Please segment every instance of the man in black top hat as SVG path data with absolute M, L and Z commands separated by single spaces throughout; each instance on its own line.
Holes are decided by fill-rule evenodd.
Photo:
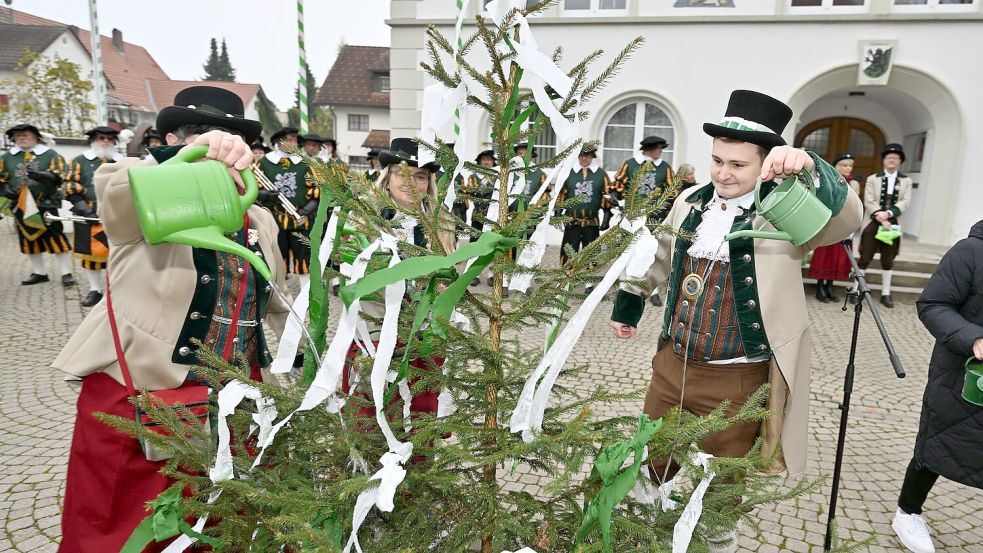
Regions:
M 297 220 L 277 201 L 274 193 L 264 190 L 260 190 L 260 198 L 273 213 L 280 228 L 279 239 L 280 248 L 289 271 L 299 276 L 301 286 L 309 280 L 310 246 L 307 239 L 319 204 L 320 190 L 313 182 L 309 167 L 300 154 L 286 152 L 299 146 L 300 132 L 294 127 L 284 127 L 275 132 L 270 139 L 274 149 L 259 160 L 260 167 L 265 175 L 292 204 L 302 219 Z M 323 139 L 317 137 L 312 142 L 319 145 Z
M 882 272 L 881 304 L 889 308 L 893 308 L 893 300 L 891 296 L 891 286 L 893 263 L 900 250 L 901 241 L 899 219 L 910 205 L 913 182 L 911 178 L 900 172 L 900 167 L 905 160 L 905 154 L 901 144 L 894 143 L 886 145 L 881 154 L 883 166 L 882 171 L 867 178 L 864 193 L 865 219 L 869 221 L 861 235 L 860 246 L 859 267 L 865 270 L 873 259 L 874 255 L 879 253 Z M 888 238 L 885 234 L 893 229 L 895 236 Z
M 105 284 L 105 270 L 108 259 L 108 240 L 104 232 L 102 223 L 90 219 L 97 219 L 97 200 L 93 177 L 96 171 L 102 164 L 116 162 L 124 157 L 116 149 L 119 131 L 110 127 L 98 126 L 86 132 L 90 148 L 69 162 L 64 189 L 67 200 L 72 204 L 71 213 L 89 220 L 74 222 L 74 255 L 81 260 L 81 264 L 89 283 L 90 290 L 82 301 L 82 305 L 89 307 L 99 302 L 103 296 Z
M 42 253 L 52 253 L 58 261 L 63 286 L 68 287 L 76 284 L 72 272 L 71 249 L 60 222 L 44 220 L 45 214 L 56 214 L 64 195 L 61 184 L 65 169 L 65 161 L 58 153 L 44 144 L 39 129 L 32 124 L 20 124 L 6 130 L 7 139 L 14 141 L 14 146 L 0 157 L 0 192 L 12 202 L 21 250 L 31 260 L 32 272 L 21 285 L 32 285 L 49 281 Z
M 766 406 L 773 416 L 763 423 L 739 424 L 704 439 L 700 449 L 717 456 L 734 457 L 746 455 L 760 435 L 764 458 L 777 454 L 776 461 L 793 476 L 804 471 L 807 448 L 810 356 L 809 321 L 802 283 L 801 262 L 811 247 L 833 243 L 848 236 L 861 222 L 861 202 L 836 170 L 814 153 L 788 147 L 781 135 L 791 118 L 792 110 L 780 101 L 755 91 L 733 91 L 725 115 L 718 123 L 705 123 L 703 129 L 713 140 L 710 184 L 693 187 L 677 197 L 664 222 L 679 235 L 663 234 L 645 286 L 624 283 L 617 296 L 611 324 L 618 338 L 634 338 L 645 304 L 644 299 L 654 286 L 667 282 L 666 308 L 644 412 L 652 419 L 664 416 L 674 405 L 704 417 L 724 400 L 731 400 L 725 415 L 733 416 L 761 384 L 772 384 Z M 772 181 L 799 174 L 805 169 L 815 175 L 815 195 L 832 213 L 832 217 L 804 247 L 786 241 L 744 237 L 728 241 L 724 238 L 734 230 L 772 228 L 755 210 L 755 192 L 759 185 L 766 196 L 778 184 Z M 736 531 L 710 538 L 711 551 L 737 551 Z M 649 467 L 653 480 L 664 480 L 672 470 L 668 458 Z

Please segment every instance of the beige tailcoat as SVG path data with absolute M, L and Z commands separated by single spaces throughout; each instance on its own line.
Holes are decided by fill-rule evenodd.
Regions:
M 767 406 L 774 415 L 761 427 L 762 453 L 767 456 L 775 451 L 780 441 L 784 459 L 779 459 L 792 477 L 804 472 L 806 465 L 810 388 L 811 346 L 809 323 L 801 271 L 803 258 L 815 247 L 831 244 L 850 236 L 861 225 L 862 205 L 857 193 L 851 189 L 841 210 L 811 242 L 800 247 L 786 241 L 754 239 L 754 260 L 762 318 L 773 353 L 769 381 L 772 387 Z M 667 233 L 659 236 L 659 247 L 655 262 L 647 274 L 648 285 L 644 288 L 622 285 L 625 290 L 647 299 L 656 286 L 664 286 L 667 281 L 676 239 Z M 702 209 L 702 205 L 686 201 L 695 192 L 691 189 L 677 197 L 664 223 L 678 231 L 692 208 Z M 757 230 L 775 230 L 772 225 L 759 216 L 751 226 Z M 773 468 L 781 471 L 780 465 Z
M 110 245 L 109 270 L 113 305 L 125 357 L 136 387 L 151 390 L 174 389 L 183 383 L 190 367 L 170 362 L 183 326 L 196 288 L 197 276 L 191 246 L 168 244 L 150 245 L 144 239 L 136 218 L 127 171 L 130 167 L 157 164 L 152 158 L 142 160 L 128 158 L 116 163 L 102 165 L 94 176 L 99 210 Z M 109 324 L 105 300 L 93 308 L 53 362 L 52 367 L 68 373 L 71 380 L 103 371 L 124 385 Z M 251 228 L 258 231 L 262 256 L 267 262 L 278 286 L 284 291 L 285 266 L 277 244 L 277 227 L 271 212 L 253 205 L 248 211 Z M 271 293 L 265 320 L 278 335 L 283 331 L 289 306 Z
M 883 173 L 879 173 L 869 176 L 866 180 L 863 202 L 865 211 L 864 216 L 865 223 L 873 220 L 874 213 L 883 210 L 881 202 L 882 182 Z M 898 188 L 898 200 L 895 205 L 900 211 L 900 215 L 904 214 L 910 205 L 913 187 L 913 180 L 909 176 L 899 174 L 894 185 Z

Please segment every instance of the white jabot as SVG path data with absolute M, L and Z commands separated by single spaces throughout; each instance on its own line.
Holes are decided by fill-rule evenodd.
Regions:
M 646 162 L 650 162 L 657 167 L 664 161 L 660 158 L 654 159 L 640 152 L 638 152 L 633 155 L 633 157 L 640 165 Z
M 887 195 L 892 195 L 895 187 L 898 174 L 897 172 L 893 173 L 884 173 L 887 178 Z
M 91 161 L 97 157 L 99 157 L 97 153 L 94 149 L 90 149 L 85 151 L 82 155 L 87 159 Z M 124 158 L 119 152 L 113 151 L 109 157 L 115 162 Z
M 38 143 L 32 148 L 31 152 L 36 155 L 40 155 L 51 149 L 44 144 Z M 23 151 L 25 151 L 14 145 L 9 151 L 13 155 L 15 155 Z
M 728 199 L 722 199 L 715 190 L 712 199 L 705 205 L 701 221 L 696 230 L 696 238 L 687 253 L 692 257 L 706 259 L 714 259 L 725 262 L 729 262 L 729 244 L 724 241 L 724 237 L 731 231 L 734 220 L 741 210 L 746 211 L 750 209 L 754 202 L 754 193 L 750 192 L 738 198 Z M 726 205 L 726 209 L 721 208 Z
M 271 162 L 277 164 L 285 157 L 289 157 L 292 163 L 296 164 L 303 160 L 302 156 L 298 155 L 289 155 L 277 149 L 275 149 L 265 155 L 265 157 Z

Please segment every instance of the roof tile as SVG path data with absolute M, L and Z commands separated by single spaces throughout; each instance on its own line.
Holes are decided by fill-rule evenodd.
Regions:
M 313 102 L 317 105 L 349 105 L 389 107 L 389 92 L 373 92 L 373 76 L 380 73 L 389 75 L 389 47 L 381 47 L 344 45 Z

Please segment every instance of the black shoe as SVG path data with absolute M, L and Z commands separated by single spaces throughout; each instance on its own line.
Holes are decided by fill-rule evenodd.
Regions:
M 663 306 L 663 302 L 659 294 L 657 293 L 650 297 L 650 301 L 654 306 L 659 307 Z
M 50 281 L 49 277 L 45 274 L 44 275 L 32 273 L 29 277 L 21 282 L 22 285 L 32 285 Z
M 589 286 L 585 288 L 585 293 L 586 295 L 590 295 L 594 290 L 595 287 L 593 286 Z
M 829 300 L 825 286 L 824 281 L 817 281 L 815 298 L 822 303 L 828 303 Z
M 882 295 L 880 299 L 880 303 L 885 307 L 890 309 L 894 307 L 894 304 L 891 295 Z
M 478 286 L 480 283 L 480 278 L 477 278 L 477 277 L 471 280 L 470 286 L 473 287 Z
M 90 290 L 87 294 L 83 300 L 82 299 L 81 305 L 85 307 L 91 307 L 95 305 L 100 302 L 103 297 L 103 294 L 95 290 Z
M 494 279 L 495 278 L 491 276 L 487 278 L 487 284 L 489 287 L 493 286 Z
M 831 302 L 838 302 L 839 298 L 835 295 L 833 286 L 831 280 L 827 280 L 825 286 L 825 292 L 827 299 Z
M 66 274 L 61 276 L 61 280 L 64 288 L 71 287 L 76 285 L 76 282 L 72 274 Z

